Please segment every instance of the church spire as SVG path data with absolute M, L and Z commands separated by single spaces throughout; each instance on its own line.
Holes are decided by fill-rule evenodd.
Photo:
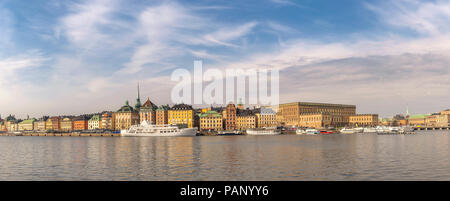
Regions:
M 140 95 L 140 91 L 139 84 L 138 82 L 137 89 L 137 98 L 135 108 L 138 109 L 141 107 Z

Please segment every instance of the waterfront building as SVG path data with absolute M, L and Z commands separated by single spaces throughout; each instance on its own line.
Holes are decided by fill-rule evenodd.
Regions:
M 433 127 L 437 125 L 437 121 L 439 114 L 434 114 L 427 116 L 425 119 L 425 125 L 429 127 Z
M 212 130 L 219 131 L 223 130 L 223 122 L 222 115 L 216 111 L 212 110 L 210 110 L 203 113 L 199 114 L 200 129 L 201 131 L 206 130 Z
M 78 131 L 87 130 L 88 128 L 88 118 L 84 115 L 76 117 L 73 120 L 73 129 L 74 131 Z
M 64 117 L 63 119 L 62 117 L 61 124 L 61 131 L 64 131 L 69 132 L 73 130 L 73 122 L 71 117 Z
M 100 128 L 100 115 L 93 115 L 88 121 L 88 130 L 96 130 Z
M 142 122 L 146 120 L 152 124 L 156 124 L 156 111 L 158 108 L 155 104 L 151 102 L 149 98 L 148 98 L 146 102 L 141 106 L 139 112 L 140 118 L 140 122 Z
M 277 122 L 277 117 L 276 113 L 273 109 L 264 107 L 261 107 L 259 111 L 255 114 L 256 116 L 257 122 L 256 124 L 258 128 L 276 127 L 278 123 Z
M 377 126 L 378 124 L 378 114 L 356 114 L 358 115 L 353 115 L 349 117 L 349 124 L 352 126 L 358 126 L 363 127 L 372 126 L 370 127 Z M 406 121 L 402 122 L 399 123 L 405 125 L 406 125 Z M 402 121 L 404 120 L 399 120 Z
M 34 122 L 34 130 L 37 131 L 45 131 L 46 129 L 46 122 L 48 118 L 49 117 L 45 116 L 38 119 L 38 120 Z
M 3 132 L 7 131 L 6 126 L 4 120 L 0 119 L 0 131 Z
M 195 112 L 191 105 L 183 104 L 175 104 L 168 112 L 168 124 L 170 124 L 177 125 L 182 127 L 193 128 L 195 125 Z
M 425 126 L 426 124 L 426 120 L 425 122 L 426 117 L 430 116 L 426 114 L 415 114 L 417 115 L 412 115 L 407 119 L 408 121 L 408 125 L 415 126 Z
M 162 105 L 157 108 L 155 114 L 156 112 L 156 124 L 159 125 L 163 125 L 168 124 L 168 112 L 170 108 L 168 105 Z
M 304 113 L 299 116 L 299 122 L 298 126 L 302 127 L 315 128 L 324 128 L 332 126 L 332 120 L 333 116 L 327 113 L 321 112 L 317 112 L 315 113 Z M 334 118 L 338 118 L 340 117 L 336 117 Z
M 52 117 L 48 119 L 51 121 L 51 129 L 48 130 L 58 131 L 61 130 L 60 118 L 56 116 Z
M 443 115 L 441 111 L 441 115 L 438 116 L 436 120 L 436 126 L 441 127 L 450 127 L 450 113 L 444 113 Z
M 332 126 L 345 126 L 349 124 L 349 117 L 356 114 L 356 106 L 354 105 L 335 104 L 323 103 L 299 102 L 280 104 L 278 110 L 277 117 L 281 124 L 288 126 L 298 126 L 301 124 L 300 119 L 301 121 L 300 115 L 305 114 L 315 114 L 322 113 L 326 115 L 330 115 L 332 120 Z
M 113 115 L 109 112 L 106 112 L 102 114 L 101 119 L 100 127 L 101 129 L 110 130 L 114 130 L 115 126 L 114 127 L 114 122 L 112 116 Z
M 21 131 L 32 131 L 34 128 L 34 123 L 36 119 L 29 119 L 29 118 L 26 120 L 24 120 L 19 123 L 18 124 L 18 130 Z
M 10 115 L 6 118 L 6 122 L 5 124 L 7 131 L 8 131 L 12 132 L 17 131 L 18 126 L 17 125 L 17 121 L 18 121 L 15 117 L 14 115 Z
M 450 115 L 450 109 L 446 109 L 448 110 L 443 110 L 439 113 L 442 115 Z
M 224 124 L 225 130 L 234 130 L 236 129 L 237 111 L 237 110 L 234 104 L 228 104 L 224 110 L 223 111 Z
M 240 130 L 245 130 L 251 128 L 256 128 L 256 122 L 257 124 L 256 116 L 253 112 L 253 111 L 248 109 L 246 110 L 242 110 L 238 109 L 235 118 L 236 118 L 235 125 L 235 129 Z
M 139 112 L 132 107 L 130 106 L 128 101 L 126 101 L 125 105 L 121 107 L 118 111 L 113 114 L 113 117 L 115 126 L 115 130 L 119 130 L 128 129 L 133 125 L 136 125 L 140 123 L 139 118 Z

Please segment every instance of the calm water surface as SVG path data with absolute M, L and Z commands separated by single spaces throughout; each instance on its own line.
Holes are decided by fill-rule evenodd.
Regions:
M 270 136 L 182 137 L 149 137 L 145 138 L 97 137 L 0 137 L 0 180 L 450 180 L 450 131 L 423 131 L 413 135 L 386 135 L 366 134 L 315 136 L 298 136 L 294 135 Z

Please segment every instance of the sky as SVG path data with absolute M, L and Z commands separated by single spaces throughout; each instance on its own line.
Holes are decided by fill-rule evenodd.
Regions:
M 215 1 L 97 0 L 0 0 L 0 113 L 4 119 L 9 113 L 21 118 L 29 116 L 82 114 L 118 110 L 128 99 L 133 106 L 136 98 L 136 84 L 141 83 L 141 100 L 149 99 L 158 105 L 171 104 L 170 91 L 176 83 L 170 80 L 171 73 L 178 68 L 192 69 L 194 60 L 203 60 L 203 69 L 214 68 L 222 69 L 235 68 L 275 68 L 280 70 L 280 103 L 300 101 L 351 104 L 357 105 L 357 113 L 379 113 L 383 118 L 405 113 L 407 106 L 412 114 L 439 112 L 450 107 L 450 0 L 297 0 L 249 0 L 243 1 L 219 0 Z

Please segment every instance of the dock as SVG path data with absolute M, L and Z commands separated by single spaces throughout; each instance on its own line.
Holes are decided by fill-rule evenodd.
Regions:
M 417 131 L 422 131 L 426 130 L 424 131 L 435 130 L 450 130 L 450 127 L 414 127 L 414 130 Z
M 0 136 L 49 136 L 70 137 L 74 136 L 75 137 L 118 137 L 121 135 L 118 133 L 0 133 Z

